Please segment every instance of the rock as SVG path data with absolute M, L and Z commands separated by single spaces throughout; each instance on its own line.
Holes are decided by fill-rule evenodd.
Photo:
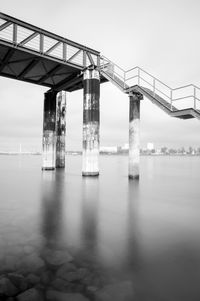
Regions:
M 48 290 L 50 291 L 47 291 L 46 298 L 49 301 L 89 301 L 89 299 L 85 297 L 81 294 L 77 293 L 64 293 L 52 290 Z
M 18 292 L 18 290 L 13 284 L 10 280 L 5 277 L 1 277 L 3 278 L 0 278 L 0 296 L 15 296 Z
M 78 271 L 79 275 L 81 279 L 86 277 L 90 275 L 91 274 L 89 270 L 85 268 L 80 268 Z
M 18 295 L 17 298 L 18 301 L 43 301 L 43 299 L 39 292 L 34 288 L 32 288 Z
M 97 287 L 93 286 L 88 286 L 87 289 L 88 292 L 92 294 L 93 294 L 99 289 Z
M 74 271 L 76 271 L 77 270 L 74 264 L 73 264 L 69 262 L 64 264 L 57 270 L 56 275 L 56 276 L 62 278 L 62 276 L 69 272 Z
M 32 285 L 34 285 L 40 282 L 40 278 L 37 276 L 33 274 L 29 274 L 26 278 L 28 283 Z
M 63 279 L 69 282 L 77 281 L 81 279 L 79 273 L 77 272 L 69 272 L 63 275 L 62 276 Z
M 60 277 L 65 280 L 69 282 L 78 281 L 82 279 L 87 276 L 88 276 L 89 273 L 88 270 L 84 269 L 85 268 L 80 268 L 80 269 L 73 271 L 71 271 L 61 274 Z
M 11 281 L 19 290 L 19 291 L 23 291 L 26 290 L 28 285 L 27 286 L 27 282 L 24 276 L 21 275 L 16 273 L 10 273 L 9 272 L 8 277 Z
M 43 284 L 47 284 L 50 283 L 53 277 L 52 273 L 49 271 L 43 271 L 42 276 L 41 274 L 40 280 Z
M 130 281 L 126 281 L 124 282 L 118 283 L 105 286 L 105 287 L 95 293 L 95 301 L 108 301 L 112 300 L 119 301 L 133 301 L 134 299 L 134 292 L 132 283 Z
M 93 286 L 94 285 L 93 281 L 94 279 L 90 276 L 85 277 L 84 280 L 83 278 L 81 282 L 85 285 L 87 286 L 91 286 L 92 285 Z
M 55 280 L 51 282 L 51 286 L 55 289 L 61 291 L 66 291 L 67 286 L 68 288 L 68 283 L 62 279 L 58 278 L 56 279 Z
M 81 278 L 81 282 L 87 286 L 91 286 L 99 288 L 102 287 L 102 283 L 100 278 L 97 276 L 99 275 L 90 274 L 86 275 L 82 280 Z
M 44 260 L 48 263 L 55 266 L 58 266 L 68 262 L 70 262 L 74 259 L 73 258 L 67 251 L 61 251 L 57 250 L 55 251 L 51 250 L 47 250 L 44 255 Z
M 35 272 L 40 269 L 44 267 L 45 263 L 44 262 L 40 257 L 35 254 L 30 254 L 32 255 L 25 256 L 20 263 L 19 268 L 21 270 L 25 272 Z

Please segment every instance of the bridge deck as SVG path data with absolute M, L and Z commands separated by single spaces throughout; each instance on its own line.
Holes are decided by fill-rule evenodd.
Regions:
M 65 90 L 66 91 L 73 91 L 82 88 L 82 70 L 91 65 L 99 66 L 99 60 L 100 54 L 98 51 L 64 38 L 37 27 L 4 14 L 0 13 L 0 76 L 2 76 L 48 87 L 57 91 Z M 106 80 L 105 78 L 101 78 L 102 82 Z

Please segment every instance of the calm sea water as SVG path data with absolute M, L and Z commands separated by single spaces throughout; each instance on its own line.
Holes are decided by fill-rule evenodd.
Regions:
M 96 284 L 92 283 L 92 287 L 101 288 L 114 283 L 129 283 L 133 284 L 134 298 L 130 300 L 145 301 L 200 301 L 200 157 L 141 157 L 141 175 L 139 181 L 130 181 L 127 177 L 127 156 L 100 156 L 100 178 L 81 178 L 81 156 L 66 156 L 66 170 L 49 171 L 41 172 L 41 156 L 0 156 L 0 269 L 1 273 L 16 271 L 26 276 L 31 273 L 38 275 L 35 269 L 35 264 L 47 273 L 50 268 L 52 283 L 43 281 L 40 289 L 53 286 L 55 267 L 58 263 L 54 262 L 54 266 L 41 263 L 45 261 L 45 255 L 51 250 L 60 250 L 69 253 L 77 265 L 91 267 L 93 276 L 98 269 Z M 28 266 L 26 257 L 33 263 Z M 42 261 L 36 260 L 40 257 Z

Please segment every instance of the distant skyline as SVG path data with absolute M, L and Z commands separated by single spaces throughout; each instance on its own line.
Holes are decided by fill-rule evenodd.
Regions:
M 139 1 L 129 0 L 120 1 L 114 0 L 98 2 L 94 0 L 49 1 L 1 0 L 1 12 L 5 13 L 60 35 L 98 50 L 124 69 L 140 66 L 173 88 L 183 85 L 193 83 L 200 87 L 200 62 L 199 58 L 200 44 L 198 38 L 200 23 L 199 13 L 200 9 L 200 1 L 196 0 L 186 1 L 177 0 L 171 1 L 143 0 Z M 21 144 L 26 149 L 41 151 L 42 141 L 43 107 L 44 92 L 49 89 L 42 87 L 0 77 L 0 150 L 15 150 Z M 181 120 L 170 117 L 145 98 L 141 103 L 141 147 L 145 147 L 148 142 L 153 142 L 156 147 L 164 146 L 177 148 L 182 147 L 200 147 L 200 121 L 196 119 L 186 120 Z M 122 145 L 128 142 L 128 118 L 129 102 L 128 97 L 110 83 L 101 84 L 100 109 L 100 144 L 105 146 Z M 66 150 L 82 150 L 82 113 L 83 91 L 79 91 L 72 93 L 67 93 L 66 138 Z

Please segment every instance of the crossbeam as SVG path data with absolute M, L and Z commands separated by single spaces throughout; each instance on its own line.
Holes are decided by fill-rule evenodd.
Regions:
M 18 78 L 21 79 L 37 65 L 38 61 L 37 59 L 33 59 L 28 65 L 29 66 L 25 67 L 23 71 L 19 74 Z
M 42 83 L 50 77 L 54 75 L 56 72 L 62 68 L 62 66 L 58 65 L 52 69 L 42 77 L 41 78 L 37 83 L 40 84 Z

